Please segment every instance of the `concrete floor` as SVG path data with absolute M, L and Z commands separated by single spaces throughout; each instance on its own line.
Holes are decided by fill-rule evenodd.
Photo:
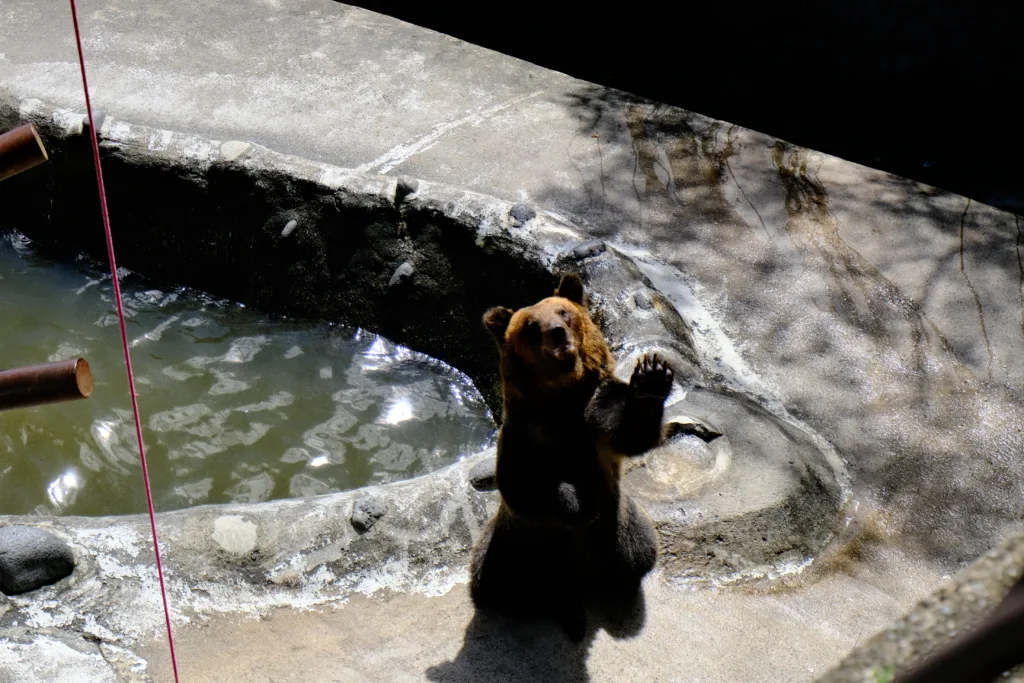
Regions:
M 850 649 L 901 615 L 938 582 L 936 570 L 893 550 L 874 552 L 869 563 L 849 565 L 844 571 L 823 573 L 765 593 L 748 590 L 693 591 L 667 585 L 658 575 L 645 582 L 646 616 L 643 629 L 633 638 L 614 639 L 605 631 L 590 635 L 581 647 L 571 646 L 556 628 L 545 623 L 510 625 L 474 613 L 464 584 L 441 597 L 401 594 L 383 598 L 354 597 L 342 607 L 320 611 L 277 610 L 261 620 L 218 617 L 203 625 L 179 628 L 175 637 L 182 680 L 206 683 L 319 681 L 344 683 L 432 681 L 436 683 L 532 683 L 538 681 L 692 683 L 760 683 L 768 681 L 810 681 L 838 662 Z M 162 638 L 140 649 L 157 681 L 172 681 L 166 644 Z

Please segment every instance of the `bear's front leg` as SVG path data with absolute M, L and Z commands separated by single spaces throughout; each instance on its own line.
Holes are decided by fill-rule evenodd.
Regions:
M 646 354 L 638 361 L 628 385 L 616 379 L 607 380 L 599 387 L 587 408 L 586 415 L 587 422 L 604 437 L 615 452 L 629 456 L 640 455 L 661 443 L 662 434 L 663 404 L 672 388 L 673 374 L 670 364 L 654 354 Z

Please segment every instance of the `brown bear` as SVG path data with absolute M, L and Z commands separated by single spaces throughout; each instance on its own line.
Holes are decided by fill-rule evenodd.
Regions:
M 613 376 L 614 359 L 604 337 L 584 306 L 584 287 L 578 275 L 563 276 L 554 296 L 517 311 L 498 306 L 487 311 L 483 323 L 498 342 L 503 393 L 503 419 L 497 443 L 497 485 L 502 498 L 498 511 L 473 549 L 470 566 L 470 592 L 477 609 L 548 614 L 561 622 L 570 638 L 578 643 L 586 632 L 585 596 L 636 596 L 642 577 L 654 567 L 657 554 L 657 534 L 645 512 L 620 489 L 623 457 L 640 455 L 657 445 L 662 437 L 663 404 L 674 379 L 668 363 L 648 354 L 639 360 L 628 385 Z

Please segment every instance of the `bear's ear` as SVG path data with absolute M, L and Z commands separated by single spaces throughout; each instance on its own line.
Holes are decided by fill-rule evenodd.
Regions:
M 583 304 L 584 296 L 584 287 L 582 282 L 578 275 L 572 273 L 564 275 L 554 295 L 562 297 L 581 305 Z
M 492 335 L 500 346 L 504 341 L 505 334 L 514 312 L 510 309 L 505 307 L 495 307 L 490 309 L 484 314 L 483 319 L 484 326 Z

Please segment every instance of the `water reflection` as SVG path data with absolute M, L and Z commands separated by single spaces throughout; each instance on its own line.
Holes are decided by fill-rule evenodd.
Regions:
M 74 504 L 80 489 L 82 488 L 83 482 L 76 471 L 72 469 L 66 472 L 50 483 L 47 489 L 47 494 L 51 503 L 55 508 L 62 509 Z
M 122 283 L 153 488 L 158 510 L 227 501 L 245 502 L 313 495 L 418 475 L 477 451 L 494 441 L 494 424 L 476 387 L 453 368 L 365 331 L 334 326 L 311 327 L 269 319 L 239 305 L 180 288 L 166 292 L 125 271 Z M 86 355 L 93 367 L 97 387 L 88 401 L 0 413 L 0 450 L 6 454 L 0 474 L 0 513 L 115 514 L 145 510 L 110 278 L 84 258 L 73 266 L 47 260 L 22 235 L 0 232 L 0 365 L 13 366 Z
M 409 398 L 402 398 L 393 402 L 387 412 L 384 418 L 385 423 L 393 425 L 400 423 L 413 418 L 412 407 Z

